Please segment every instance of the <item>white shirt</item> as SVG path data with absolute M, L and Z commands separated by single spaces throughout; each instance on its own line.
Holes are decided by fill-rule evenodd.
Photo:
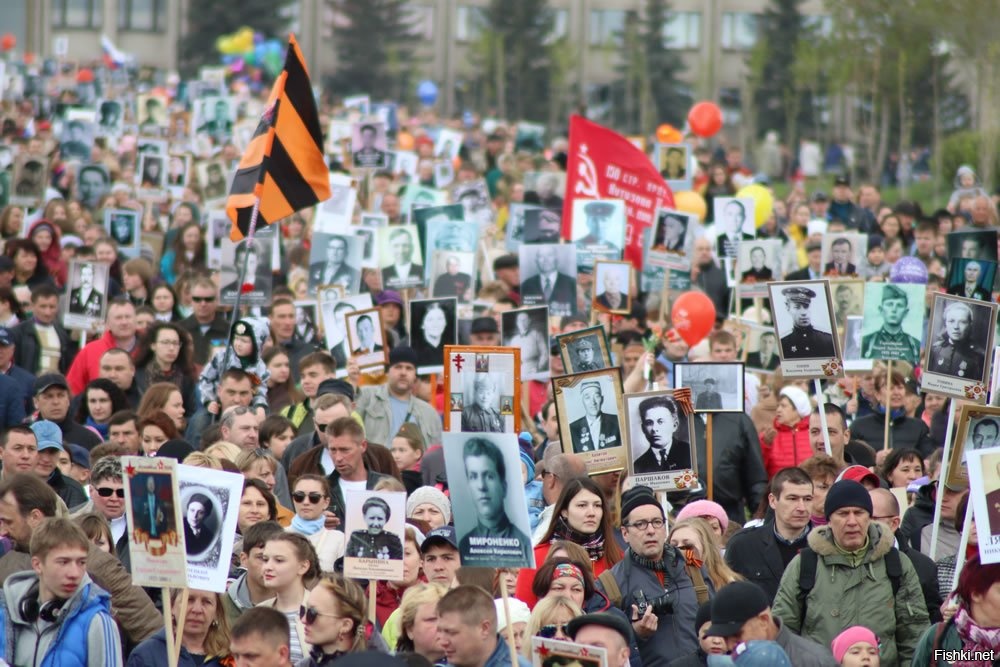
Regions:
M 592 418 L 588 418 L 588 427 L 595 450 L 600 448 L 600 438 L 601 432 L 600 428 L 601 424 L 601 414 L 600 413 Z
M 127 530 L 127 521 L 126 516 L 124 513 L 122 516 L 110 521 L 110 525 L 113 543 L 112 548 L 120 540 Z
M 324 447 L 321 453 L 321 457 L 320 464 L 326 475 L 330 474 L 335 470 L 335 466 L 328 449 Z

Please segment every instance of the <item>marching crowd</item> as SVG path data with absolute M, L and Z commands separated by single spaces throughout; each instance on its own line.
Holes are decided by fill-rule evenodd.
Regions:
M 530 664 L 533 636 L 605 648 L 609 667 L 735 665 L 911 665 L 990 664 L 1000 645 L 1000 566 L 980 563 L 974 527 L 963 553 L 959 542 L 970 503 L 967 488 L 947 484 L 941 459 L 950 400 L 920 390 L 920 369 L 900 362 L 827 383 L 819 400 L 809 384 L 774 373 L 747 373 L 745 412 L 695 416 L 693 439 L 701 490 L 667 495 L 630 481 L 625 471 L 588 475 L 584 461 L 565 440 L 548 380 L 522 382 L 520 452 L 536 568 L 463 568 L 441 447 L 444 405 L 440 375 L 420 375 L 406 304 L 427 288 L 384 290 L 379 270 L 363 267 L 359 288 L 380 310 L 388 353 L 385 368 L 363 374 L 352 351 L 331 350 L 315 330 L 304 329 L 296 308 L 306 297 L 314 211 L 303 211 L 277 223 L 281 254 L 268 304 L 232 315 L 220 305 L 220 276 L 208 259 L 209 204 L 196 178 L 159 201 L 140 198 L 135 134 L 142 133 L 188 146 L 165 125 L 127 126 L 122 136 L 96 139 L 82 162 L 106 167 L 113 182 L 106 196 L 94 198 L 81 175 L 81 161 L 61 155 L 57 116 L 5 99 L 4 143 L 13 155 L 44 156 L 46 196 L 34 206 L 8 205 L 0 213 L 0 462 L 0 622 L 0 657 L 11 665 L 167 665 L 167 638 L 161 609 L 172 606 L 183 666 L 361 664 L 364 651 L 382 652 L 379 664 L 490 666 Z M 500 346 L 500 314 L 521 306 L 518 256 L 504 248 L 512 204 L 536 204 L 561 213 L 564 193 L 527 187 L 525 173 L 559 174 L 566 167 L 567 140 L 520 142 L 516 126 L 484 121 L 441 121 L 429 112 L 408 117 L 400 111 L 397 146 L 417 155 L 415 174 L 385 169 L 366 174 L 354 214 L 383 213 L 392 227 L 410 218 L 401 205 L 408 187 L 436 188 L 435 166 L 447 162 L 458 184 L 485 181 L 494 219 L 482 227 L 476 276 L 451 279 L 473 294 L 477 310 L 460 344 Z M 595 283 L 586 271 L 579 272 L 574 302 L 551 335 L 604 323 L 626 393 L 672 386 L 677 362 L 746 360 L 741 333 L 727 314 L 743 306 L 728 285 L 712 229 L 712 198 L 732 196 L 753 177 L 739 150 L 698 141 L 693 188 L 703 201 L 703 227 L 691 244 L 691 285 L 716 303 L 717 326 L 693 347 L 671 333 L 664 280 L 633 273 L 628 312 L 590 319 Z M 944 289 L 950 230 L 996 228 L 997 204 L 964 167 L 948 205 L 929 213 L 912 201 L 884 202 L 876 185 L 838 178 L 831 194 L 800 180 L 758 229 L 757 236 L 781 240 L 787 280 L 822 278 L 821 238 L 832 230 L 857 230 L 869 236 L 860 276 L 880 281 L 903 256 L 926 264 L 929 291 Z M 178 595 L 132 585 L 121 456 L 161 457 L 245 476 L 227 592 L 189 591 L 183 619 Z M 342 575 L 344 555 L 366 551 L 345 537 L 345 492 L 360 489 L 407 493 L 402 581 L 362 581 Z M 68 298 L 84 311 L 91 296 L 75 294 L 69 261 L 104 263 L 109 272 L 103 324 L 82 336 L 60 319 Z M 104 223 L 104 209 L 140 211 L 142 232 L 163 235 L 162 254 L 149 247 L 126 259 Z M 435 156 L 434 136 L 443 126 L 464 137 L 457 158 Z M 241 152 L 228 136 L 209 137 L 210 156 L 232 165 Z M 350 152 L 335 144 L 327 156 L 332 173 L 351 174 Z M 190 503 L 186 540 L 198 544 L 205 505 Z M 565 369 L 557 344 L 541 340 L 552 378 Z M 348 118 L 349 111 L 324 102 L 321 119 Z M 363 512 L 388 520 L 389 505 L 370 502 Z M 62 92 L 58 114 L 77 103 L 72 91 Z M 746 316 L 771 323 L 760 303 Z M 939 499 L 942 511 L 934 545 L 934 511 Z M 707 423 L 714 443 L 711 459 L 706 454 Z

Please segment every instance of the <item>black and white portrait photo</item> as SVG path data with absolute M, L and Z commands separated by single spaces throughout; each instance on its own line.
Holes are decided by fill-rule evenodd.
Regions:
M 529 206 L 523 210 L 523 221 L 522 242 L 530 244 L 556 244 L 560 242 L 561 234 L 561 226 L 562 210 Z
M 426 220 L 424 231 L 427 257 L 432 257 L 435 252 L 453 252 L 476 253 L 479 243 L 479 230 L 476 226 L 465 223 L 460 216 L 458 218 L 437 216 L 433 216 Z M 438 208 L 460 209 L 459 205 L 449 205 L 445 207 L 433 207 Z M 433 265 L 429 265 L 427 278 L 431 277 Z M 415 209 L 413 213 L 415 217 L 424 209 Z
M 501 335 L 504 347 L 518 347 L 521 351 L 521 374 L 523 380 L 548 378 L 550 370 L 550 350 L 548 334 L 548 320 L 550 312 L 547 306 L 537 306 L 502 312 L 501 317 Z
M 362 253 L 361 240 L 354 236 L 321 233 L 317 233 L 313 236 L 310 255 L 308 291 L 312 296 L 319 285 L 339 285 L 343 287 L 346 294 L 356 294 L 360 288 Z
M 221 251 L 222 259 L 220 302 L 224 305 L 235 305 L 237 294 L 241 293 L 240 304 L 265 306 L 270 299 L 272 284 L 272 272 L 271 267 L 273 235 L 274 226 L 269 226 L 263 230 L 259 230 L 253 239 L 244 239 L 235 243 L 227 238 L 223 239 Z M 240 282 L 240 273 L 245 263 L 246 271 L 242 286 Z
M 947 477 L 948 488 L 964 488 L 968 486 L 969 478 L 967 465 L 969 452 L 1000 447 L 1000 408 L 993 406 L 980 406 L 968 404 L 961 406 L 960 413 L 956 415 L 955 426 L 957 434 L 951 454 Z
M 800 281 L 793 283 L 771 283 L 770 288 L 770 297 L 780 344 L 782 359 L 830 359 L 837 356 L 831 307 L 828 297 L 827 283 L 821 281 L 809 282 Z
M 442 437 L 446 471 L 450 483 L 452 508 L 461 561 L 464 566 L 497 567 L 534 567 L 534 558 L 523 485 L 517 435 L 513 433 L 444 433 Z
M 597 326 L 557 335 L 557 339 L 564 368 L 568 374 L 604 369 L 611 366 L 609 351 L 604 328 L 599 325 Z
M 589 270 L 596 259 L 620 259 L 625 240 L 625 227 L 626 219 L 624 200 L 596 200 L 574 199 L 572 209 L 571 240 L 577 249 L 577 262 L 579 267 Z
M 183 520 L 184 524 L 185 546 L 187 554 L 192 556 L 200 554 L 207 550 L 218 536 L 219 515 L 212 500 L 207 494 L 194 493 L 184 501 Z
M 979 396 L 969 396 L 965 390 L 974 385 L 986 385 L 989 376 L 997 314 L 997 304 L 937 293 L 933 297 L 924 363 L 925 374 L 922 378 L 922 389 L 948 394 L 981 403 L 985 401 L 985 391 Z
M 864 315 L 864 292 L 865 282 L 860 280 L 843 280 L 831 285 L 832 290 L 836 325 L 839 329 L 844 327 L 848 317 Z
M 36 206 L 43 200 L 47 186 L 48 158 L 44 156 L 21 153 L 17 155 L 14 162 L 13 177 L 13 186 L 10 200 L 11 204 L 26 206 Z
M 559 171 L 542 171 L 540 172 L 525 172 L 523 181 L 526 193 L 533 193 L 541 206 L 561 210 L 563 206 L 566 183 L 566 174 Z
M 337 364 L 338 371 L 337 377 L 346 377 L 347 363 L 350 357 L 350 352 L 347 337 L 346 317 L 353 312 L 372 308 L 373 303 L 370 292 L 344 297 L 340 295 L 338 286 L 334 286 L 328 289 L 320 289 L 317 293 L 326 346 Z
M 348 340 L 348 345 L 352 359 L 363 369 L 375 366 L 381 367 L 386 363 L 388 350 L 385 341 L 380 308 L 373 308 L 364 310 L 347 313 L 345 318 Z
M 160 155 L 144 154 L 139 157 L 139 177 L 138 182 L 140 193 L 144 191 L 151 192 L 159 192 L 165 187 L 166 179 L 166 170 L 165 157 Z
M 822 275 L 831 278 L 856 278 L 858 274 L 858 268 L 863 262 L 867 248 L 867 235 L 851 233 L 836 233 L 823 236 L 821 247 L 821 261 L 823 268 Z
M 743 364 L 737 363 L 674 363 L 674 389 L 690 388 L 695 412 L 744 412 L 744 371 Z
M 754 238 L 756 233 L 755 224 L 755 203 L 752 198 L 717 197 L 713 198 L 713 212 L 716 237 L 717 254 L 718 258 L 738 258 L 738 249 L 741 241 Z
M 72 262 L 69 269 L 68 290 L 68 298 L 64 300 L 63 325 L 68 329 L 91 330 L 92 326 L 103 321 L 106 312 L 109 268 L 106 264 L 98 262 Z
M 737 263 L 738 271 L 738 279 L 741 284 L 741 298 L 767 297 L 766 283 L 782 279 L 781 250 L 781 241 L 777 239 L 755 239 L 740 243 Z
M 978 259 L 998 262 L 998 231 L 994 229 L 977 230 L 961 229 L 963 230 L 947 233 L 947 247 L 948 257 L 953 260 L 957 258 Z
M 504 377 L 501 373 L 485 372 L 476 372 L 463 374 L 464 385 L 463 406 L 461 417 L 461 432 L 484 432 L 501 433 L 506 431 L 504 418 L 501 412 L 501 390 L 505 383 Z
M 314 232 L 339 233 L 346 233 L 346 229 L 350 226 L 357 201 L 356 181 L 347 175 L 338 173 L 330 173 L 329 182 L 331 196 L 317 205 L 314 223 Z
M 524 241 L 526 218 L 529 211 L 535 211 L 542 210 L 542 207 L 534 205 L 515 202 L 511 202 L 509 206 L 509 211 L 508 220 L 505 227 L 505 241 L 506 249 L 510 252 L 517 252 L 518 248 Z M 558 242 L 558 237 L 557 240 L 552 242 Z
M 352 138 L 351 143 L 352 161 L 355 168 L 376 169 L 385 168 L 388 162 L 387 143 L 384 124 L 380 122 L 363 122 L 354 125 L 352 129 Z
M 564 388 L 562 404 L 565 408 L 566 432 L 561 432 L 561 437 L 572 445 L 572 452 L 582 453 L 622 447 L 624 443 L 621 431 L 620 395 L 616 387 L 617 374 L 610 372 L 605 374 L 595 374 L 584 379 L 574 386 Z
M 447 129 L 441 129 L 435 142 L 434 149 L 434 157 L 449 161 L 454 160 L 459 154 L 463 141 L 463 137 L 462 133 L 455 130 Z
M 683 212 L 665 208 L 658 210 L 655 225 L 649 238 L 650 242 L 647 252 L 648 261 L 650 265 L 681 270 L 687 269 L 689 265 L 687 254 L 690 237 L 697 225 L 697 216 Z
M 685 413 L 682 404 L 675 399 L 673 391 L 659 391 L 627 395 L 625 399 L 629 453 L 629 471 L 639 484 L 648 485 L 652 488 L 670 491 L 688 490 L 696 482 L 692 477 L 695 466 L 695 459 L 691 441 L 691 417 Z
M 77 197 L 82 205 L 91 211 L 95 211 L 101 204 L 110 192 L 111 182 L 110 176 L 106 166 L 99 164 L 88 164 L 80 167 L 77 173 L 76 184 Z
M 459 303 L 470 303 L 474 297 L 475 253 L 469 252 L 441 251 L 434 251 L 432 256 L 431 293 L 432 297 L 456 297 Z
M 105 228 L 109 235 L 117 244 L 119 248 L 123 250 L 136 247 L 138 243 L 140 234 L 140 212 L 132 209 L 104 209 L 104 216 Z
M 661 175 L 673 192 L 687 191 L 691 189 L 692 178 L 689 168 L 690 158 L 689 160 L 690 147 L 686 144 L 658 144 L 656 146 L 656 163 Z
M 166 99 L 152 95 L 138 95 L 137 100 L 137 121 L 139 133 L 143 135 L 150 135 L 159 134 L 161 130 L 167 126 L 168 119 Z
M 224 163 L 220 161 L 214 161 L 205 163 L 198 163 L 198 175 L 204 198 L 207 202 L 220 201 L 224 200 L 228 194 L 228 183 L 227 172 Z
M 454 346 L 446 351 L 446 364 L 444 374 L 445 395 L 450 396 L 449 407 L 445 412 L 444 431 L 517 433 L 521 415 L 511 409 L 513 405 L 519 405 L 520 389 L 520 373 L 519 350 L 514 348 Z
M 950 261 L 947 279 L 947 294 L 985 301 L 991 300 L 996 277 L 997 263 L 989 260 L 972 259 L 958 257 Z
M 380 227 L 378 233 L 382 283 L 385 290 L 398 290 L 410 287 L 421 287 L 425 280 L 416 225 Z
M 519 261 L 522 304 L 527 305 L 548 304 L 552 315 L 561 317 L 574 314 L 578 311 L 577 290 L 577 282 L 578 250 L 571 244 L 554 244 L 536 245 L 524 243 L 519 248 Z
M 102 136 L 118 136 L 122 133 L 124 118 L 124 112 L 122 103 L 117 100 L 105 99 L 99 101 L 97 105 L 97 112 L 98 134 Z
M 452 192 L 453 201 L 461 205 L 463 209 L 464 220 L 468 223 L 472 223 L 484 227 L 493 223 L 494 213 L 488 188 L 483 178 L 472 181 L 463 183 L 455 186 Z
M 748 351 L 746 358 L 746 368 L 762 372 L 772 372 L 778 369 L 780 365 L 777 334 L 771 329 L 761 331 L 755 336 L 749 336 Z
M 166 182 L 166 186 L 173 188 L 183 188 L 188 184 L 190 168 L 190 155 L 176 154 L 172 154 L 168 156 Z
M 60 156 L 67 161 L 73 160 L 81 162 L 87 162 L 91 161 L 91 156 L 96 128 L 93 123 L 77 119 L 68 121 L 64 125 L 60 145 Z
M 295 327 L 293 335 L 293 340 L 300 341 L 307 343 L 317 343 L 321 342 L 319 333 L 317 307 L 317 301 L 311 300 L 297 300 L 294 302 L 295 312 Z
M 628 314 L 631 309 L 631 263 L 622 261 L 597 260 L 594 265 L 594 284 L 592 292 L 592 309 L 596 312 L 623 314 Z
M 402 577 L 405 511 L 405 492 L 377 492 L 362 490 L 349 490 L 345 495 L 345 531 L 347 542 L 344 554 L 344 572 L 345 576 L 377 579 L 393 579 Z
M 411 342 L 411 346 L 417 354 L 417 372 L 421 374 L 441 372 L 443 370 L 445 346 L 457 344 L 457 301 L 453 298 L 438 298 L 434 299 L 412 300 L 409 303 Z
M 224 140 L 231 135 L 233 124 L 236 119 L 236 110 L 234 102 L 227 97 L 215 96 L 209 96 L 197 100 L 194 105 L 194 125 L 197 133 L 210 135 L 215 138 Z

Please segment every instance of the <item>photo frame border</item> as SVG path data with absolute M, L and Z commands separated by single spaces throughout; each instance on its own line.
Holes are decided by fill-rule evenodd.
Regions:
M 780 367 L 783 377 L 790 378 L 831 378 L 844 377 L 843 358 L 833 307 L 831 286 L 829 278 L 819 278 L 814 280 L 802 281 L 774 281 L 766 283 L 768 287 L 768 297 L 771 304 L 773 321 L 772 325 L 778 340 L 778 351 L 781 362 Z M 772 298 L 774 291 L 787 286 L 800 286 L 821 283 L 825 292 L 827 309 L 834 349 L 834 356 L 829 359 L 816 358 L 802 359 L 785 359 L 781 343 L 781 333 L 778 323 L 778 319 L 774 314 L 776 300 Z
M 673 479 L 668 478 L 664 483 L 643 479 L 654 475 L 649 473 L 634 473 L 634 458 L 632 454 L 633 434 L 630 420 L 625 412 L 625 428 L 627 448 L 626 461 L 628 474 L 636 483 L 650 486 L 650 488 L 668 493 L 685 493 L 698 489 L 701 483 L 698 474 L 698 453 L 694 435 L 694 409 L 685 415 L 688 421 L 688 433 L 690 450 L 690 458 L 692 467 L 688 470 L 674 473 L 654 473 L 658 475 L 674 475 Z M 658 396 L 670 396 L 683 409 L 684 401 L 677 400 L 677 393 L 686 389 L 662 389 L 650 391 L 625 394 L 625 404 L 631 398 L 642 398 Z M 679 487 L 677 481 L 686 482 Z M 667 485 L 673 480 L 673 486 Z
M 376 305 L 371 308 L 355 311 L 345 316 L 345 330 L 348 346 L 348 356 L 355 347 L 356 342 L 353 338 L 352 331 L 349 321 L 352 318 L 359 318 L 363 315 L 374 313 L 377 317 L 383 340 L 382 349 L 383 362 L 377 364 L 371 363 L 358 366 L 361 372 L 375 368 L 380 369 L 384 368 L 388 363 L 389 355 L 389 348 L 384 325 L 382 321 L 381 308 Z
M 926 393 L 930 392 L 982 405 L 986 403 L 991 376 L 999 306 L 996 302 L 970 299 L 935 291 L 929 309 L 927 339 L 923 354 L 919 360 L 924 370 L 921 379 L 921 390 Z M 971 308 L 988 307 L 991 313 L 987 331 L 987 338 L 984 348 L 984 361 L 983 378 L 966 380 L 934 372 L 929 370 L 933 341 L 931 337 L 934 327 L 934 319 L 939 301 L 957 301 L 965 303 Z
M 691 388 L 680 383 L 683 375 L 683 368 L 689 366 L 738 366 L 738 391 L 739 397 L 737 409 L 722 409 L 700 410 L 696 408 L 696 397 L 692 388 L 692 409 L 695 414 L 709 414 L 744 413 L 746 396 L 745 389 L 745 363 L 740 361 L 724 362 L 711 362 L 675 362 L 673 378 L 674 382 L 673 389 Z
M 445 403 L 443 426 L 443 432 L 461 432 L 460 427 L 453 429 L 451 423 L 451 412 L 449 403 L 452 387 L 451 354 L 456 353 L 473 355 L 471 362 L 475 364 L 474 355 L 481 354 L 512 356 L 514 361 L 513 388 L 513 405 L 519 406 L 513 410 L 514 426 L 514 433 L 520 433 L 521 427 L 521 392 L 520 349 L 500 346 L 478 346 L 446 345 L 444 353 L 443 388 Z M 508 395 L 501 392 L 501 396 Z
M 599 346 L 601 355 L 605 364 L 605 368 L 614 366 L 611 360 L 610 347 L 605 328 L 600 325 L 596 325 L 560 334 L 555 335 L 556 342 L 559 348 L 560 354 L 564 369 L 569 370 L 572 366 L 569 362 L 570 357 L 568 348 L 570 344 L 581 338 L 596 334 L 600 334 L 599 339 Z
M 593 261 L 592 274 L 595 286 L 592 290 L 591 297 L 591 311 L 595 312 L 616 315 L 627 315 L 631 313 L 633 297 L 631 291 L 633 266 L 631 262 L 623 260 L 614 260 L 602 259 L 595 257 Z M 625 308 L 613 309 L 605 308 L 598 305 L 597 300 L 599 293 L 596 286 L 598 278 L 599 268 L 602 265 L 625 265 L 628 269 L 628 284 L 625 286 L 627 299 Z
M 607 368 L 557 376 L 550 379 L 553 392 L 553 400 L 556 407 L 562 453 L 575 454 L 583 459 L 589 475 L 626 470 L 629 447 L 624 423 L 625 405 L 623 383 L 620 366 L 611 366 Z M 570 422 L 566 404 L 566 390 L 577 387 L 585 381 L 597 377 L 610 377 L 615 394 L 615 404 L 618 411 L 619 433 L 622 441 L 616 452 L 607 449 L 588 452 L 575 452 L 570 434 Z

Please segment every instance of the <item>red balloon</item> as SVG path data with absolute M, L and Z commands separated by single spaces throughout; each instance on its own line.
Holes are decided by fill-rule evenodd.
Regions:
M 689 345 L 693 347 L 707 336 L 712 330 L 715 324 L 716 314 L 713 302 L 703 292 L 689 291 L 677 298 L 671 310 L 671 319 L 675 330 Z
M 0 47 L 4 52 L 9 51 L 13 49 L 16 45 L 16 38 L 14 34 L 7 32 L 9 33 L 4 33 L 2 37 L 0 37 Z
M 721 109 L 715 103 L 707 101 L 696 103 L 690 110 L 688 116 L 688 122 L 692 132 L 699 137 L 707 138 L 714 135 L 722 128 L 723 122 Z
M 77 76 L 77 82 L 81 84 L 92 83 L 94 80 L 94 74 L 92 70 L 88 68 L 83 68 L 78 71 Z

